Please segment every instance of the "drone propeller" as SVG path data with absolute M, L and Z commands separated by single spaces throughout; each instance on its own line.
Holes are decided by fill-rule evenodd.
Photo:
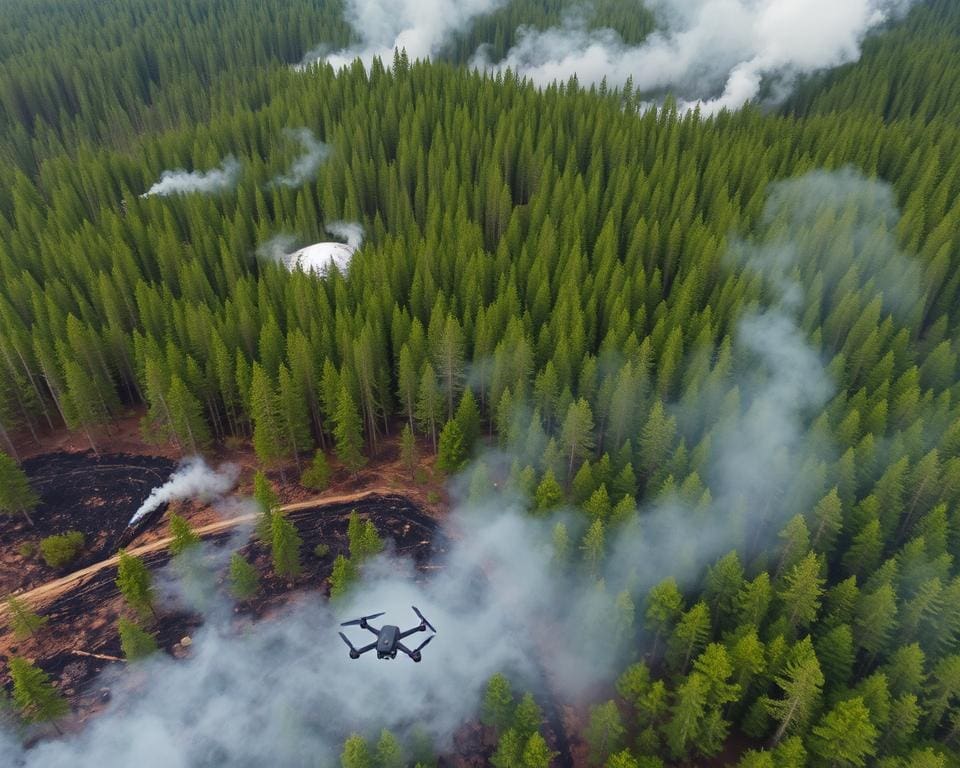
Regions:
M 350 641 L 344 633 L 340 632 L 338 633 L 343 640 L 348 646 L 350 650 L 350 655 L 352 658 L 356 658 L 360 655 L 357 650 Z
M 413 610 L 423 623 L 425 625 L 431 629 L 435 634 L 437 631 L 423 615 L 417 608 L 416 606 L 411 606 Z
M 417 654 L 430 642 L 431 642 L 435 635 L 431 635 L 424 640 L 412 653 Z
M 341 624 L 341 626 L 346 626 L 359 625 L 365 622 L 378 617 L 384 615 L 384 612 L 380 612 L 372 615 L 366 616 L 353 620 L 348 621 Z

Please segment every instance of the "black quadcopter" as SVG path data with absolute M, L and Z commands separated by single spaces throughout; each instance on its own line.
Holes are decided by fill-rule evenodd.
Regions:
M 342 626 L 358 625 L 362 628 L 368 630 L 377 636 L 377 641 L 357 649 L 353 645 L 343 632 L 339 632 L 340 636 L 350 649 L 350 658 L 357 659 L 360 655 L 376 648 L 378 659 L 394 659 L 399 651 L 405 652 L 414 662 L 421 662 L 421 651 L 435 636 L 436 630 L 416 607 L 412 606 L 413 610 L 421 620 L 419 625 L 411 629 L 401 633 L 399 627 L 392 625 L 385 625 L 378 630 L 367 622 L 385 614 L 383 612 L 342 623 Z M 415 633 L 425 631 L 429 628 L 434 634 L 425 639 L 415 650 L 410 650 L 399 641 Z

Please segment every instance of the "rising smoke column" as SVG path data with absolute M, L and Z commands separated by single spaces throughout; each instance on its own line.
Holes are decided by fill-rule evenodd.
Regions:
M 149 190 L 141 195 L 142 197 L 197 193 L 209 194 L 233 188 L 238 181 L 241 167 L 238 161 L 231 155 L 225 158 L 220 167 L 206 172 L 196 171 L 191 172 L 181 169 L 163 171 L 160 180 L 152 185 Z
M 302 154 L 294 160 L 288 172 L 277 176 L 272 180 L 271 184 L 290 187 L 298 187 L 314 178 L 321 164 L 329 155 L 331 150 L 329 146 L 316 138 L 314 134 L 307 127 L 297 129 L 284 129 L 284 136 L 292 140 L 299 142 L 303 150 Z
M 234 464 L 225 464 L 215 471 L 209 467 L 201 457 L 192 457 L 185 460 L 164 484 L 154 489 L 129 521 L 128 527 L 134 527 L 145 517 L 164 504 L 172 501 L 195 498 L 205 503 L 221 497 L 230 492 L 236 484 L 240 469 Z
M 435 56 L 451 35 L 467 27 L 475 17 L 492 11 L 506 4 L 506 0 L 346 0 L 345 18 L 353 28 L 360 42 L 345 49 L 325 55 L 323 48 L 308 54 L 300 64 L 300 68 L 313 64 L 321 56 L 336 69 L 349 65 L 358 57 L 367 68 L 376 56 L 385 62 L 392 62 L 394 50 L 406 50 L 410 60 Z
M 627 46 L 613 29 L 589 30 L 582 14 L 570 16 L 563 26 L 540 31 L 529 28 L 520 31 L 519 40 L 501 62 L 490 62 L 482 48 L 472 63 L 481 68 L 503 71 L 508 68 L 542 86 L 576 76 L 581 83 L 598 83 L 605 78 L 609 85 L 623 86 L 629 78 L 638 92 L 674 91 L 687 109 L 697 106 L 706 114 L 740 107 L 759 96 L 762 80 L 770 77 L 778 96 L 787 93 L 798 76 L 857 60 L 863 39 L 873 28 L 905 12 L 914 0 L 656 0 L 648 4 L 656 14 L 659 28 L 641 45 Z

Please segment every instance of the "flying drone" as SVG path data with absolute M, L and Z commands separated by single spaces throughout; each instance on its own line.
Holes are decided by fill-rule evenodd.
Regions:
M 420 619 L 420 624 L 402 633 L 396 625 L 386 625 L 378 629 L 367 622 L 383 615 L 383 612 L 345 622 L 340 626 L 352 626 L 356 625 L 371 632 L 377 637 L 376 641 L 358 649 L 354 646 L 343 632 L 339 632 L 340 636 L 350 649 L 350 658 L 357 659 L 361 655 L 376 648 L 378 659 L 394 659 L 399 651 L 405 653 L 415 662 L 421 662 L 421 651 L 435 636 L 436 630 L 416 607 L 412 606 L 413 610 Z M 401 640 L 415 633 L 425 631 L 429 628 L 434 634 L 427 637 L 416 649 L 411 650 L 404 645 Z

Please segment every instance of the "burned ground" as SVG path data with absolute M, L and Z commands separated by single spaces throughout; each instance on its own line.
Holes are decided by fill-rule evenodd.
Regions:
M 4 542 L 0 555 L 0 594 L 8 594 L 37 585 L 64 573 L 95 563 L 113 554 L 117 537 L 153 487 L 164 483 L 175 466 L 171 460 L 161 457 L 120 454 L 96 456 L 91 452 L 79 453 L 54 453 L 28 459 L 22 464 L 32 486 L 40 496 L 40 504 L 31 515 L 35 526 L 30 526 L 23 516 L 0 517 L 0 541 Z M 63 571 L 48 567 L 37 553 L 25 558 L 19 552 L 24 545 L 35 548 L 43 537 L 63 533 L 76 529 L 85 535 L 85 546 L 80 558 Z

